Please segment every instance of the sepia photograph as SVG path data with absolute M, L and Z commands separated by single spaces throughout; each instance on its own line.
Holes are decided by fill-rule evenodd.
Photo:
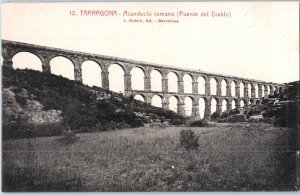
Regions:
M 211 2 L 2 2 L 1 7 L 1 47 L 2 111 L 1 192 L 232 192 L 249 192 L 300 191 L 300 132 L 299 27 L 299 1 L 215 1 Z

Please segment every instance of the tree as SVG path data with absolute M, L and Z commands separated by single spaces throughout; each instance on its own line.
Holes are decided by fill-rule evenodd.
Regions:
M 197 150 L 199 149 L 199 145 L 198 140 L 199 140 L 199 136 L 196 136 L 194 132 L 190 129 L 188 130 L 181 130 L 180 135 L 180 146 L 185 148 L 189 155 L 189 159 L 191 160 L 190 150 Z

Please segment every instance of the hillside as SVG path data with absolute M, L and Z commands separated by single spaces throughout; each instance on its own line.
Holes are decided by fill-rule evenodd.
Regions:
M 272 123 L 277 126 L 288 127 L 299 129 L 300 125 L 300 95 L 300 81 L 296 81 L 287 84 L 286 89 L 282 92 L 277 94 L 271 95 L 270 94 L 268 98 L 264 98 L 260 104 L 254 105 L 250 105 L 246 108 L 234 109 L 229 111 L 225 111 L 218 119 L 215 112 L 211 117 L 219 122 L 261 122 Z
M 69 127 L 74 131 L 78 133 L 86 132 L 103 131 L 143 126 L 148 123 L 157 123 L 180 124 L 184 122 L 185 118 L 171 111 L 165 110 L 161 108 L 157 108 L 145 103 L 124 96 L 98 87 L 89 87 L 79 82 L 69 80 L 65 78 L 51 74 L 44 73 L 32 70 L 14 70 L 9 68 L 3 67 L 3 131 L 4 139 L 43 136 L 47 136 L 60 135 L 65 128 Z

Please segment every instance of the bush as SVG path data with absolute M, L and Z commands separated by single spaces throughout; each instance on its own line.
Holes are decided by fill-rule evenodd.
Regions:
M 194 150 L 198 150 L 199 146 L 198 139 L 199 141 L 199 137 L 198 135 L 197 137 L 193 131 L 189 129 L 190 130 L 181 130 L 180 135 L 180 146 L 185 148 L 187 151 Z
M 221 113 L 219 112 L 214 112 L 211 116 L 212 119 L 217 119 L 221 117 Z
M 185 119 L 173 119 L 171 118 L 170 124 L 173 125 L 180 125 L 185 123 Z
M 261 114 L 261 110 L 256 108 L 257 109 L 252 109 L 247 113 L 247 117 L 248 117 Z
M 227 111 L 227 110 L 223 112 L 221 116 L 223 118 L 225 118 L 229 116 L 230 112 L 231 111 Z
M 135 127 L 133 128 L 138 127 L 143 127 L 144 125 L 144 124 L 143 120 L 139 119 L 140 118 L 136 118 L 132 121 L 131 126 L 131 127 Z
M 76 133 L 75 132 L 70 130 L 71 129 L 66 129 L 68 130 L 63 131 L 63 136 L 60 140 L 62 143 L 67 144 L 71 144 L 77 141 L 78 139 L 79 141 L 79 137 L 76 137 Z
M 195 121 L 190 124 L 191 127 L 206 127 L 210 126 L 208 122 L 209 121 L 207 121 L 203 119 Z
M 227 118 L 220 119 L 219 122 L 232 122 L 230 123 L 239 122 L 245 122 L 247 121 L 244 115 L 240 114 L 235 114 L 237 115 L 232 115 L 227 117 Z
M 229 111 L 229 115 L 239 114 L 242 112 L 238 109 L 236 108 L 234 109 Z

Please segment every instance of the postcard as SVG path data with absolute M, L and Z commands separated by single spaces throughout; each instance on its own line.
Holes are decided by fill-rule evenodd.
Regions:
M 299 89 L 299 3 L 295 1 L 266 1 L 244 2 L 217 1 L 213 2 L 28 2 L 2 2 L 1 19 L 2 81 L 2 192 L 180 192 L 245 191 L 299 191 L 300 184 L 299 123 L 300 100 Z

